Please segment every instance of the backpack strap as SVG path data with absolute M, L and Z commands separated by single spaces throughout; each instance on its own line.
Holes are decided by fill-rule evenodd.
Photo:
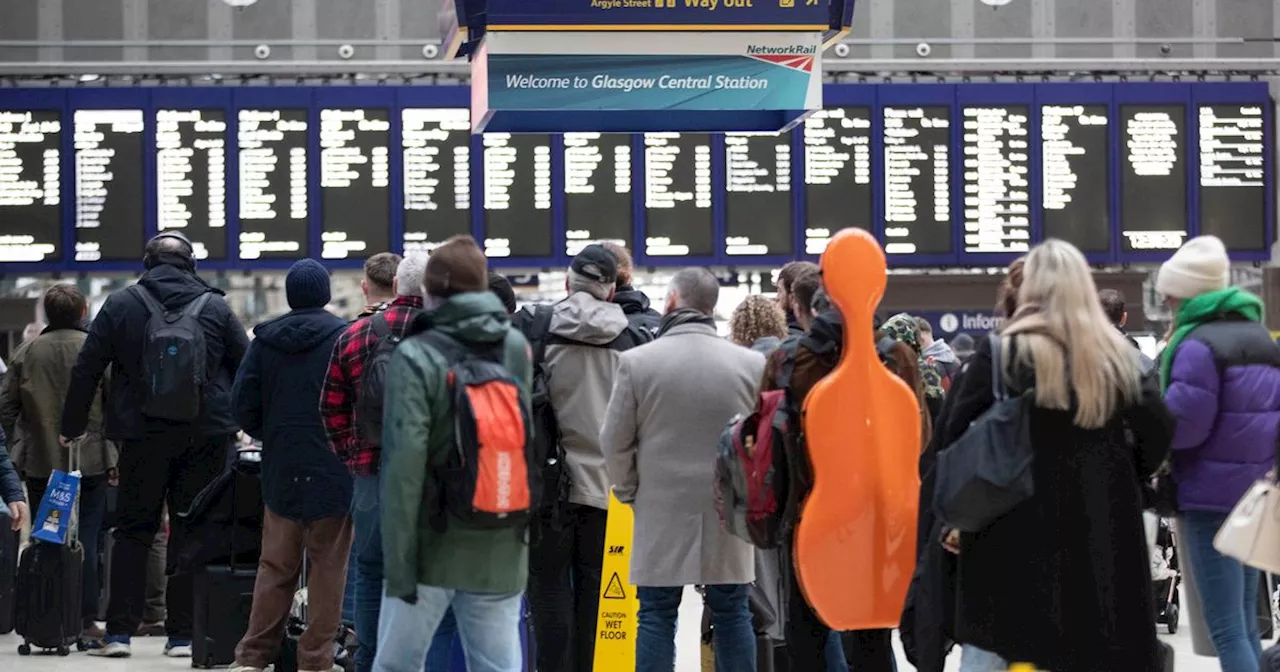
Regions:
M 370 328 L 377 339 L 381 340 L 387 337 L 391 332 L 390 325 L 381 311 L 370 316 Z
M 552 304 L 544 304 L 535 306 L 533 317 L 527 339 L 531 343 L 533 356 L 531 369 L 536 372 L 537 368 L 545 362 L 545 356 L 549 338 L 550 324 L 553 318 L 554 310 Z
M 1004 383 L 1001 336 L 996 332 L 990 331 L 987 337 L 991 348 L 992 370 L 991 384 L 994 397 L 996 401 L 1003 401 L 1009 397 Z
M 212 292 L 205 292 L 199 297 L 185 306 L 182 312 L 184 316 L 195 317 L 199 315 L 210 300 Z

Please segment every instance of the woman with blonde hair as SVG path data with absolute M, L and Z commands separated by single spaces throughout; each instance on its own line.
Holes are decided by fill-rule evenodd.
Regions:
M 1029 411 L 1034 495 L 978 533 L 960 535 L 955 639 L 979 652 L 990 651 L 1007 661 L 1026 662 L 1055 672 L 1156 671 L 1162 668 L 1154 625 L 1150 578 L 1139 484 L 1157 469 L 1167 455 L 1173 427 L 1154 381 L 1143 385 L 1137 354 L 1104 316 L 1087 262 L 1075 246 L 1053 239 L 1030 251 L 1021 272 L 1015 311 L 1000 333 L 1000 361 L 993 362 L 990 341 L 983 339 L 953 395 L 957 396 L 939 427 L 939 446 L 949 446 L 993 403 L 992 366 L 996 367 L 1012 394 L 1029 394 L 1035 402 Z M 968 665 L 965 669 L 1004 669 Z
M 760 295 L 753 295 L 748 297 L 735 308 L 730 321 L 730 338 L 735 344 L 753 349 L 767 356 L 775 349 L 787 335 L 787 326 L 786 315 L 776 302 Z

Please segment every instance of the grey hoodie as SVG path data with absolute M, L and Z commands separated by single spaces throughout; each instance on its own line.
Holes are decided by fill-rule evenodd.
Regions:
M 606 510 L 609 502 L 609 482 L 599 436 L 612 391 L 615 371 L 621 352 L 647 341 L 628 328 L 629 323 L 623 308 L 617 304 L 599 300 L 584 292 L 579 292 L 554 305 L 545 355 L 552 406 L 556 415 L 571 480 L 569 502 Z
M 936 361 L 947 364 L 959 364 L 959 360 L 949 345 L 942 339 L 935 339 L 932 344 L 921 353 L 926 358 L 932 357 Z

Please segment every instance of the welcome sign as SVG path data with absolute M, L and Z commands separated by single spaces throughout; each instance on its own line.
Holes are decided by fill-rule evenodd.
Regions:
M 776 131 L 788 129 L 821 104 L 821 33 L 707 33 L 694 40 L 682 33 L 631 33 L 577 34 L 546 32 L 489 32 L 473 61 L 473 131 L 566 131 L 583 130 L 629 132 L 664 131 Z

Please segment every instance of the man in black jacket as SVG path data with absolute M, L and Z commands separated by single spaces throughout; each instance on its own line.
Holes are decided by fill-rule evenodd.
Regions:
M 633 276 L 633 260 L 627 248 L 614 242 L 606 242 L 602 245 L 613 254 L 617 263 L 617 275 L 614 294 L 611 301 L 622 307 L 630 325 L 644 328 L 653 334 L 657 333 L 662 315 L 652 308 L 650 300 L 647 295 L 632 286 Z
M 112 368 L 104 414 L 104 436 L 120 445 L 118 469 L 120 483 L 117 537 L 112 559 L 107 635 L 103 645 L 90 653 L 106 657 L 131 656 L 130 637 L 137 629 L 143 615 L 148 551 L 159 528 L 165 503 L 172 513 L 168 557 L 175 558 L 185 536 L 184 524 L 176 514 L 187 510 L 195 496 L 223 470 L 237 425 L 232 414 L 230 391 L 233 379 L 249 343 L 244 329 L 223 298 L 223 293 L 197 277 L 192 244 L 178 232 L 164 232 L 149 241 L 144 251 L 145 272 L 137 283 L 139 290 L 126 288 L 110 295 L 92 323 L 74 367 L 61 422 L 61 439 L 65 444 L 85 433 L 91 404 L 107 366 Z M 206 294 L 211 294 L 196 318 L 203 335 L 205 370 L 198 415 L 187 423 L 145 416 L 142 410 L 150 394 L 143 367 L 150 311 L 139 289 L 146 292 L 167 311 L 180 310 Z M 193 586 L 189 573 L 170 575 L 167 590 L 167 657 L 191 656 Z

